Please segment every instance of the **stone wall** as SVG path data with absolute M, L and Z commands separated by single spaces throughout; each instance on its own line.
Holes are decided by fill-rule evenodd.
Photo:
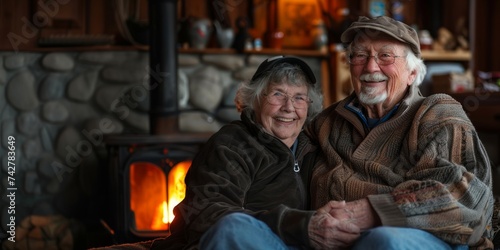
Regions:
M 149 78 L 162 74 L 149 66 L 149 52 L 129 51 L 107 51 L 103 52 L 72 52 L 26 53 L 0 52 L 0 78 L 1 146 L 2 168 L 0 175 L 2 183 L 0 207 L 2 229 L 6 231 L 10 218 L 7 187 L 15 188 L 15 216 L 18 223 L 24 218 L 31 215 L 61 215 L 83 221 L 98 217 L 102 209 L 107 180 L 103 177 L 107 162 L 106 149 L 102 139 L 102 134 L 149 134 L 149 91 L 155 91 L 149 87 Z M 178 66 L 178 97 L 180 110 L 179 126 L 182 131 L 216 131 L 224 124 L 239 117 L 233 102 L 235 91 L 240 82 L 251 78 L 260 62 L 269 56 L 263 55 L 210 54 L 180 54 Z M 8 168 L 8 136 L 15 137 L 15 172 Z M 314 70 L 321 83 L 320 61 L 316 58 L 305 58 Z M 16 179 L 12 184 L 7 181 L 9 176 Z

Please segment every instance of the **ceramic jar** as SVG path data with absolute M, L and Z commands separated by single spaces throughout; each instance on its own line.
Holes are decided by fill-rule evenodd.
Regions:
M 209 19 L 201 18 L 202 19 L 197 19 L 193 20 L 189 28 L 189 40 L 190 46 L 191 48 L 200 49 L 205 49 L 213 30 L 211 21 Z
M 220 47 L 224 49 L 230 48 L 233 42 L 235 34 L 234 33 L 233 29 L 230 27 L 226 28 L 222 26 L 220 22 L 217 19 L 214 23 L 216 34 L 217 40 L 219 44 Z

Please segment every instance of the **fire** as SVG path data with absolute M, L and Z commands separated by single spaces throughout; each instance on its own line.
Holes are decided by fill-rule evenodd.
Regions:
M 132 164 L 130 172 L 131 188 L 131 208 L 134 212 L 136 225 L 136 230 L 167 230 L 174 217 L 173 208 L 184 199 L 186 189 L 184 181 L 185 176 L 191 164 L 191 161 L 185 161 L 179 163 L 172 168 L 168 174 L 168 188 L 165 175 L 162 170 L 155 165 L 150 163 L 136 163 Z
M 168 206 L 166 201 L 163 201 L 162 204 L 158 205 L 154 213 L 154 216 L 152 220 L 150 229 L 153 230 L 167 230 L 168 228 L 169 221 L 164 219 L 169 217 L 168 216 Z
M 186 161 L 178 163 L 169 173 L 168 183 L 168 217 L 162 219 L 165 221 L 172 222 L 174 217 L 173 208 L 181 202 L 185 197 L 186 190 L 186 186 L 184 181 L 186 174 L 188 170 L 191 165 L 191 161 Z
M 161 206 L 162 210 L 161 212 L 162 216 L 162 220 L 161 220 L 163 224 L 171 223 L 172 221 L 169 220 L 169 212 L 168 205 L 166 201 L 164 201 Z

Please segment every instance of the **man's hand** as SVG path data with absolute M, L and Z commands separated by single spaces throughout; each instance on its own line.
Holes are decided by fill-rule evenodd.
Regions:
M 356 200 L 357 201 L 346 202 L 344 207 L 340 207 L 332 209 L 329 212 L 332 217 L 339 219 L 346 219 L 353 223 L 357 226 L 362 230 L 366 230 L 381 225 L 380 220 L 378 216 L 371 206 L 367 198 Z
M 340 215 L 338 218 L 334 218 L 330 213 L 334 210 L 344 209 L 347 204 L 343 201 L 331 201 L 323 207 L 317 210 L 315 215 L 312 216 L 309 225 L 309 237 L 311 242 L 311 246 L 315 249 L 336 249 L 348 247 L 360 236 L 360 229 L 354 224 L 350 222 L 347 218 Z

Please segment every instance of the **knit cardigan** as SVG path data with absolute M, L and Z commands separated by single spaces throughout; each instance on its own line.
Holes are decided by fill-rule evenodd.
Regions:
M 309 135 L 316 139 L 323 153 L 315 167 L 311 182 L 312 208 L 319 208 L 330 200 L 342 200 L 351 201 L 367 197 L 370 203 L 380 218 L 383 225 L 416 228 L 427 231 L 447 242 L 454 244 L 466 244 L 480 248 L 493 247 L 490 240 L 493 199 L 490 161 L 474 127 L 459 103 L 446 94 L 438 94 L 423 98 L 416 87 L 409 87 L 408 93 L 393 116 L 387 121 L 370 130 L 365 127 L 357 115 L 344 107 L 357 98 L 354 94 L 324 110 L 311 124 L 308 130 Z

